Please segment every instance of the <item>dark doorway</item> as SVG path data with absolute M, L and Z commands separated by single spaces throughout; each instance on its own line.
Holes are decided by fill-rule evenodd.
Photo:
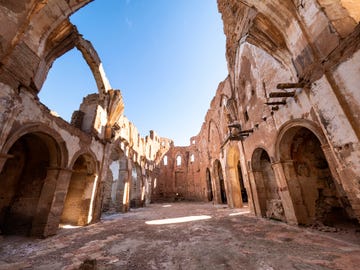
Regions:
M 207 193 L 208 201 L 212 201 L 213 199 L 213 192 L 212 188 L 211 177 L 210 171 L 207 167 L 206 174 L 207 189 Z
M 215 173 L 218 178 L 219 182 L 220 193 L 221 203 L 225 204 L 227 203 L 227 199 L 225 185 L 222 169 L 221 164 L 219 160 L 216 160 L 215 163 Z
M 280 148 L 283 159 L 287 158 L 293 161 L 292 166 L 293 175 L 289 186 L 290 191 L 293 197 L 296 196 L 301 203 L 294 204 L 297 217 L 300 224 L 310 225 L 331 226 L 337 227 L 347 222 L 351 223 L 352 209 L 343 189 L 334 179 L 318 138 L 311 130 L 303 127 L 293 127 L 286 132 Z
M 243 203 L 247 203 L 248 201 L 248 197 L 246 189 L 244 183 L 242 175 L 242 171 L 241 169 L 240 162 L 238 162 L 237 166 L 239 182 L 240 184 L 241 194 Z
M 46 142 L 42 139 L 46 135 L 34 134 L 27 134 L 18 139 L 10 149 L 8 153 L 11 157 L 6 162 L 0 176 L 0 226 L 1 230 L 4 234 L 31 235 L 33 222 L 35 218 L 41 193 L 47 174 L 47 169 L 50 163 L 50 154 Z
M 83 226 L 90 223 L 92 219 L 92 214 L 91 212 L 93 208 L 92 203 L 94 199 L 95 193 L 94 187 L 97 178 L 95 174 L 95 163 L 90 156 L 85 155 L 81 155 L 76 161 L 73 167 L 73 171 L 68 190 L 65 202 L 61 219 L 61 224 L 66 225 Z

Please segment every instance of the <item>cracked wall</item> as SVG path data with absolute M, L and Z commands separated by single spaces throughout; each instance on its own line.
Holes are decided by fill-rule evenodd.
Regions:
M 257 215 L 281 220 L 293 224 L 319 224 L 332 225 L 343 220 L 360 219 L 359 204 L 360 153 L 359 148 L 359 83 L 356 79 L 360 73 L 359 55 L 360 33 L 358 13 L 360 8 L 354 1 L 251 1 L 218 0 L 218 6 L 223 18 L 229 76 L 219 87 L 207 113 L 199 134 L 191 139 L 191 146 L 183 148 L 171 147 L 168 158 L 173 164 L 179 151 L 185 155 L 194 151 L 200 153 L 194 164 L 186 163 L 182 171 L 186 173 L 183 197 L 191 199 L 213 200 L 218 203 L 225 203 L 223 190 L 226 194 L 226 203 L 231 207 L 242 207 L 247 196 L 250 209 Z M 160 182 L 161 190 L 157 195 L 163 198 L 174 200 L 179 187 L 175 185 L 177 168 L 173 166 L 162 166 L 163 176 Z M 197 174 L 189 173 L 189 167 L 198 166 Z M 199 189 L 195 195 L 190 192 L 193 185 Z M 224 188 L 221 184 L 224 177 Z
M 120 211 L 128 211 L 130 207 L 146 206 L 151 200 L 151 191 L 157 176 L 156 166 L 163 153 L 167 150 L 168 140 L 160 137 L 153 131 L 143 139 L 133 124 L 123 116 L 124 106 L 120 90 L 112 89 L 106 77 L 100 58 L 92 44 L 81 36 L 68 19 L 70 15 L 90 1 L 24 1 L 20 3 L 0 3 L 0 23 L 9 26 L 0 30 L 0 179 L 2 187 L 0 194 L 0 233 L 45 236 L 55 234 L 60 225 L 85 225 L 98 221 L 102 212 L 107 210 Z M 74 112 L 71 123 L 66 122 L 40 103 L 37 96 L 53 62 L 74 47 L 80 50 L 94 76 L 97 86 L 97 93 L 85 97 L 78 111 Z M 130 177 L 135 170 L 135 177 Z
M 253 214 L 294 224 L 317 225 L 333 225 L 343 219 L 360 219 L 360 189 L 359 98 L 360 48 L 359 5 L 353 1 L 337 0 L 331 2 L 318 0 L 292 1 L 218 0 L 218 7 L 223 18 L 229 76 L 220 83 L 198 134 L 191 138 L 189 147 L 175 147 L 170 139 L 162 138 L 152 131 L 142 139 L 136 128 L 123 114 L 124 106 L 120 90 L 114 90 L 106 78 L 99 56 L 89 41 L 84 40 L 67 17 L 90 1 L 28 1 L 16 3 L 3 2 L 0 6 L 0 23 L 9 26 L 0 30 L 0 180 L 5 188 L 0 191 L 0 230 L 5 233 L 44 236 L 55 234 L 60 223 L 83 225 L 99 220 L 102 211 L 128 211 L 130 207 L 141 207 L 153 201 L 197 200 L 242 207 L 247 202 Z M 93 73 L 97 86 L 97 93 L 85 97 L 69 124 L 57 116 L 37 100 L 37 96 L 52 64 L 56 59 L 75 47 L 80 50 Z M 32 193 L 29 187 L 35 187 Z

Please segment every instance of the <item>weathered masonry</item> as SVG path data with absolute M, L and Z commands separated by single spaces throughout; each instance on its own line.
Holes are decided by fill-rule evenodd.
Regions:
M 293 224 L 332 224 L 345 220 L 360 220 L 360 117 L 360 2 L 343 0 L 325 1 L 317 0 L 295 1 L 252 1 L 218 0 L 218 7 L 222 15 L 226 37 L 226 55 L 230 75 L 220 84 L 198 135 L 190 139 L 190 147 L 172 147 L 166 155 L 167 162 L 162 162 L 157 196 L 166 199 L 175 199 L 179 193 L 183 199 L 198 199 L 226 203 L 232 207 L 242 207 L 244 202 L 248 202 L 252 212 L 259 216 L 276 219 Z
M 153 131 L 143 139 L 136 128 L 123 114 L 124 106 L 120 91 L 113 89 L 107 79 L 98 54 L 89 41 L 85 40 L 69 20 L 69 16 L 91 0 L 0 1 L 0 24 L 7 27 L 0 27 L 0 231 L 4 234 L 44 236 L 55 234 L 60 225 L 85 225 L 98 221 L 103 211 L 124 211 L 159 200 L 187 200 L 208 201 L 240 208 L 247 202 L 253 214 L 294 224 L 314 225 L 319 224 L 331 225 L 344 220 L 360 220 L 360 18 L 360 2 L 347 0 L 274 0 L 270 1 L 246 0 L 218 0 L 218 6 L 223 19 L 229 75 L 219 86 L 198 134 L 190 139 L 190 145 L 186 147 L 175 147 L 170 139 L 160 137 Z M 97 92 L 85 97 L 69 123 L 55 115 L 39 101 L 38 94 L 54 61 L 74 47 L 80 50 L 96 80 Z
M 126 211 L 131 207 L 138 207 L 150 202 L 152 186 L 156 178 L 156 162 L 172 141 L 157 136 L 152 130 L 147 138 L 141 138 L 136 128 L 123 115 L 124 106 L 120 91 L 112 89 L 107 79 L 99 57 L 91 43 L 82 37 L 68 19 L 70 15 L 90 1 L 3 1 L 0 5 L 0 24 L 8 26 L 0 28 L 0 196 L 0 232 L 6 234 L 14 234 L 44 236 L 55 234 L 60 225 L 84 225 L 98 221 L 102 211 Z M 56 59 L 75 47 L 80 50 L 94 75 L 98 89 L 98 93 L 86 96 L 78 111 L 74 112 L 71 123 L 65 122 L 40 103 L 37 96 L 52 64 Z

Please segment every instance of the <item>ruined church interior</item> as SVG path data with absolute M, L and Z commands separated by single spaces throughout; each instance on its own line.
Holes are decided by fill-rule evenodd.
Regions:
M 360 0 L 216 0 L 226 41 L 227 77 L 220 82 L 197 135 L 189 138 L 189 146 L 176 146 L 171 138 L 162 137 L 152 130 L 143 138 L 133 123 L 124 116 L 124 103 L 121 91 L 112 87 L 94 45 L 81 34 L 68 18 L 93 0 L 0 0 L 0 269 L 277 269 L 360 269 Z M 40 102 L 38 95 L 55 60 L 74 48 L 79 50 L 90 69 L 96 82 L 95 94 L 86 95 L 68 123 Z

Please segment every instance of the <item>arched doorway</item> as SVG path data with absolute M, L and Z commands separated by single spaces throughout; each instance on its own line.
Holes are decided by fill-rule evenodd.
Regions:
M 230 207 L 234 207 L 239 208 L 243 207 L 241 192 L 241 189 L 239 181 L 239 175 L 237 166 L 239 159 L 239 151 L 237 147 L 233 146 L 228 149 L 226 161 L 226 173 L 227 195 L 227 200 Z
M 291 160 L 289 170 L 288 182 L 290 194 L 294 204 L 294 208 L 299 224 L 310 225 L 323 225 L 332 226 L 350 219 L 347 211 L 350 205 L 341 187 L 335 182 L 318 138 L 310 129 L 300 126 L 296 126 L 288 129 L 283 135 L 279 145 L 280 157 L 282 161 Z
M 125 211 L 125 207 L 128 202 L 127 195 L 125 191 L 126 187 L 129 181 L 128 162 L 127 158 L 124 152 L 118 148 L 114 148 L 110 156 L 111 162 L 109 166 L 109 170 L 107 176 L 107 180 L 110 184 L 108 192 L 109 194 L 107 204 L 103 205 L 103 209 L 110 211 Z
M 272 168 L 270 158 L 268 154 L 265 150 L 261 148 L 257 148 L 254 152 L 252 156 L 252 168 L 255 181 L 261 214 L 264 217 L 285 221 L 284 209 L 278 192 L 278 187 L 276 181 L 275 175 Z
M 83 226 L 88 224 L 92 221 L 92 217 L 94 206 L 94 202 L 96 194 L 97 177 L 96 163 L 90 155 L 85 154 L 78 157 L 73 166 L 73 170 L 65 202 L 61 219 L 61 224 L 66 225 Z
M 214 173 L 216 178 L 217 178 L 219 186 L 219 193 L 220 202 L 224 204 L 228 203 L 227 202 L 227 197 L 225 188 L 225 184 L 223 174 L 222 168 L 221 164 L 219 160 L 216 160 L 214 164 Z
M 142 207 L 143 205 L 142 195 L 144 184 L 144 182 L 142 176 L 142 171 L 141 167 L 137 163 L 133 163 L 132 170 L 132 175 L 130 195 L 131 200 L 130 201 L 130 206 L 131 208 L 135 208 Z
M 241 195 L 243 203 L 247 203 L 248 202 L 248 198 L 247 191 L 244 184 L 242 173 L 240 162 L 240 160 L 237 165 L 238 177 L 241 191 Z
M 211 174 L 209 169 L 207 167 L 206 171 L 206 175 L 207 191 L 207 195 L 208 201 L 212 201 L 213 199 L 213 194 L 211 178 Z
M 7 153 L 9 157 L 4 166 L 0 174 L 0 229 L 5 234 L 34 235 L 42 235 L 44 231 L 46 222 L 50 209 L 52 198 L 52 192 L 54 192 L 56 183 L 57 171 L 50 169 L 60 167 L 61 159 L 60 151 L 57 142 L 50 136 L 41 132 L 33 132 L 22 136 L 12 145 Z M 47 183 L 46 191 L 47 195 L 42 193 L 46 181 Z M 41 211 L 37 210 L 41 207 Z

